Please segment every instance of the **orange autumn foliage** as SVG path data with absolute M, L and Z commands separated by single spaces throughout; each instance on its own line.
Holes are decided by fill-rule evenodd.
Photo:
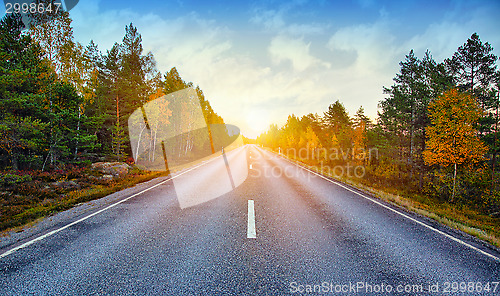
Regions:
M 482 112 L 476 100 L 466 93 L 460 93 L 457 89 L 453 89 L 446 92 L 437 99 L 430 103 L 428 108 L 431 121 L 431 125 L 426 128 L 427 136 L 426 149 L 423 153 L 425 163 L 429 165 L 441 165 L 447 167 L 451 165 L 473 164 L 483 160 L 488 148 L 485 145 L 479 138 L 474 125 L 481 116 Z

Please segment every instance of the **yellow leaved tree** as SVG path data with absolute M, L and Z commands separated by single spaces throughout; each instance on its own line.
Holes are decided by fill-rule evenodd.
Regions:
M 476 100 L 467 93 L 461 93 L 456 89 L 451 89 L 443 94 L 438 98 L 430 103 L 428 108 L 431 121 L 431 125 L 426 128 L 427 136 L 426 145 L 426 149 L 423 153 L 425 163 L 429 165 L 438 165 L 446 167 L 453 166 L 454 171 L 452 201 L 455 195 L 457 172 L 457 166 L 461 165 L 474 164 L 484 159 L 487 148 L 483 142 L 479 139 L 477 130 L 474 125 L 482 115 L 482 111 Z

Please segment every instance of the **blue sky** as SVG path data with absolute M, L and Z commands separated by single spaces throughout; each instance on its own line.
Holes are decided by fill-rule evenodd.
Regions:
M 123 38 L 125 26 L 132 21 L 142 35 L 144 49 L 154 53 L 160 71 L 164 73 L 175 65 L 183 78 L 200 86 L 216 111 L 229 123 L 239 126 L 247 136 L 255 137 L 271 123 L 283 124 L 289 114 L 321 113 L 337 99 L 342 101 L 352 116 L 361 105 L 372 119 L 376 118 L 378 102 L 384 98 L 381 87 L 393 85 L 392 79 L 399 70 L 398 64 L 412 48 L 420 58 L 427 48 L 438 62 L 450 56 L 475 32 L 494 47 L 496 56 L 500 56 L 500 1 L 380 1 L 370 0 L 348 1 L 243 1 L 131 1 L 81 0 L 71 12 L 76 40 L 86 45 L 92 38 L 104 52 Z

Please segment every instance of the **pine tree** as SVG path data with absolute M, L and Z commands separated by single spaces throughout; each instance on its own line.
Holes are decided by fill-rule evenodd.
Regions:
M 492 107 L 492 98 L 483 93 L 493 86 L 496 73 L 496 61 L 499 59 L 493 53 L 493 48 L 488 42 L 484 43 L 481 41 L 478 34 L 474 32 L 467 42 L 458 48 L 457 52 L 455 52 L 452 58 L 446 60 L 445 63 L 449 72 L 454 78 L 456 83 L 462 91 L 468 91 L 477 98 L 481 108 L 485 111 Z
M 346 154 L 351 148 L 351 141 L 352 123 L 348 114 L 343 104 L 337 101 L 329 106 L 322 119 L 323 124 L 327 131 L 327 137 L 331 139 L 336 139 L 329 142 L 328 146 L 336 148 L 341 148 Z
M 424 162 L 422 156 L 422 152 L 425 148 L 426 127 L 430 124 L 427 112 L 428 104 L 433 98 L 438 96 L 450 86 L 451 80 L 444 70 L 444 66 L 436 63 L 428 50 L 422 60 L 418 59 L 412 49 L 402 62 L 400 62 L 401 69 L 394 79 L 395 84 L 389 88 L 384 88 L 384 92 L 390 96 L 380 102 L 379 122 L 388 140 L 384 150 L 396 161 L 403 171 L 407 171 L 411 179 L 416 171 L 421 173 L 424 168 Z M 420 173 L 420 179 L 424 176 Z
M 353 133 L 352 137 L 353 143 L 353 159 L 359 162 L 365 162 L 366 158 L 367 142 L 368 141 L 367 136 L 367 132 L 369 128 L 371 128 L 372 124 L 369 118 L 364 114 L 364 110 L 362 106 L 361 106 L 356 113 L 352 121 L 353 123 Z

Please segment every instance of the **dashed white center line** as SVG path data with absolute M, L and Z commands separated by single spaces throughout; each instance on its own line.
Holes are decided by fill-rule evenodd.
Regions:
M 254 201 L 252 200 L 248 200 L 248 221 L 247 234 L 247 238 L 256 238 L 255 218 L 254 203 Z

